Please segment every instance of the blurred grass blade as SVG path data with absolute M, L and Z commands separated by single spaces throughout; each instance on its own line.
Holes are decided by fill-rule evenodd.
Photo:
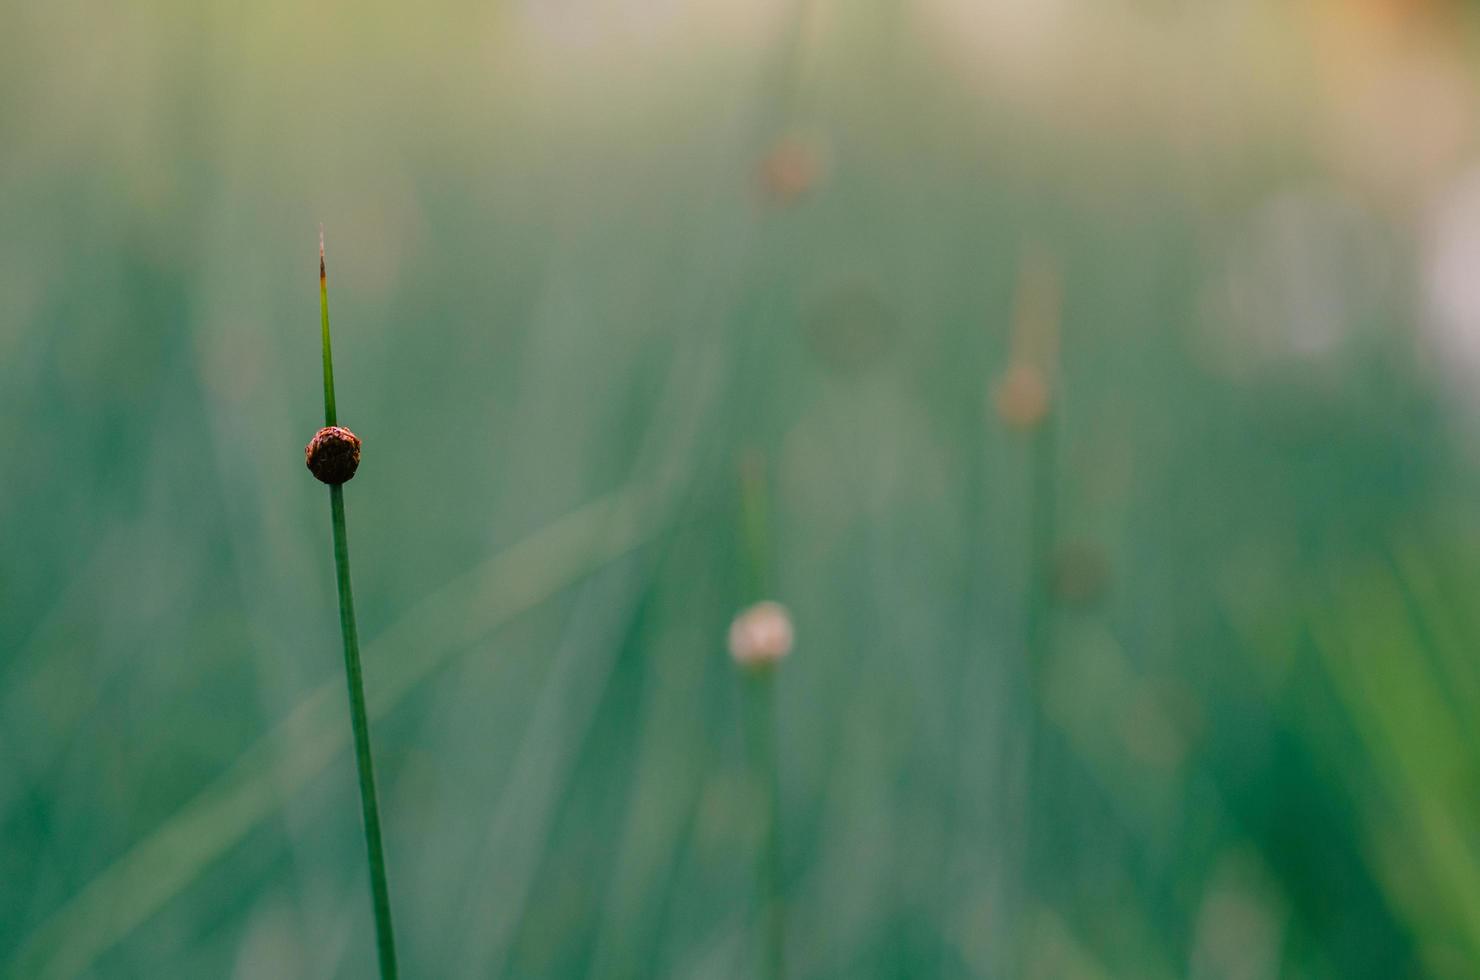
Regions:
M 337 701 L 340 682 L 327 680 L 249 749 L 219 778 L 89 882 L 23 942 L 8 968 L 12 977 L 69 978 L 87 971 L 99 956 L 158 911 L 280 805 L 281 801 L 327 768 L 349 744 Z M 437 669 L 467 649 L 467 644 L 575 583 L 611 561 L 651 540 L 661 528 L 654 506 L 666 489 L 659 483 L 631 487 L 596 500 L 541 529 L 431 594 L 366 648 L 366 659 L 376 665 L 377 685 L 370 690 L 367 705 L 372 719 L 386 714 Z

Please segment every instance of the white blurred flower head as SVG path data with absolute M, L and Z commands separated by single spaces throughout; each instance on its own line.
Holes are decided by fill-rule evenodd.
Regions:
M 790 653 L 795 639 L 791 616 L 786 607 L 777 602 L 767 600 L 755 604 L 742 611 L 731 624 L 728 636 L 729 649 L 734 660 L 743 667 L 760 667 L 776 663 Z
M 1378 321 L 1390 293 L 1395 261 L 1383 223 L 1355 198 L 1334 182 L 1287 187 L 1263 199 L 1231 228 L 1207 285 L 1197 341 L 1202 355 L 1220 372 L 1236 374 L 1291 363 L 1316 364 L 1338 356 L 1360 332 Z
M 1480 280 L 1476 274 L 1480 267 L 1480 168 L 1476 168 L 1440 195 L 1427 221 L 1421 258 L 1425 313 L 1423 321 L 1428 342 L 1446 373 L 1465 390 L 1472 390 L 1474 377 L 1480 373 Z

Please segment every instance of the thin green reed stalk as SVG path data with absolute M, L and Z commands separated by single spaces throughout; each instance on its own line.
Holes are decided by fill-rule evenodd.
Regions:
M 1054 849 L 1050 839 L 1053 783 L 1062 767 L 1062 755 L 1044 709 L 1053 625 L 1052 565 L 1056 543 L 1059 478 L 1057 457 L 1061 386 L 1058 369 L 1061 287 L 1056 266 L 1050 258 L 1042 254 L 1025 259 L 1018 309 L 1020 340 L 1036 363 L 1044 389 L 1040 418 L 1028 428 L 1028 531 L 1023 639 L 1027 663 L 1030 714 L 1026 752 L 1029 816 L 1024 847 L 1026 877 L 1030 887 L 1057 874 L 1052 866 Z M 1017 950 L 1019 966 L 1026 948 Z
M 773 585 L 771 579 L 770 538 L 765 459 L 760 451 L 752 449 L 745 452 L 740 460 L 741 506 L 741 526 L 745 556 L 746 585 L 750 601 L 759 601 L 771 597 Z
M 374 769 L 352 590 L 342 481 L 329 486 L 335 560 L 346 675 L 373 904 L 379 965 L 383 980 L 396 980 L 398 971 Z M 321 231 L 320 252 L 320 286 L 325 426 L 337 425 L 323 239 Z
M 758 871 L 762 897 L 764 976 L 777 980 L 785 976 L 785 948 L 786 916 L 783 887 L 783 871 L 779 775 L 775 709 L 775 665 L 759 669 L 746 679 L 749 689 L 750 719 L 758 768 L 761 772 L 767 800 L 767 815 Z
M 1030 439 L 1029 486 L 1029 551 L 1027 561 L 1028 582 L 1025 623 L 1025 642 L 1037 703 L 1041 704 L 1048 653 L 1048 629 L 1053 600 L 1051 593 L 1052 562 L 1056 531 L 1057 474 L 1055 414 L 1051 409 Z
M 772 660 L 745 671 L 747 711 L 754 770 L 766 796 L 765 827 L 757 872 L 762 904 L 762 936 L 763 976 L 776 980 L 785 977 L 785 944 L 786 922 L 783 877 L 783 851 L 775 692 L 777 664 Z M 758 450 L 746 454 L 741 462 L 741 521 L 746 559 L 747 584 L 752 602 L 767 599 L 772 591 L 765 462 Z
M 1032 248 L 1025 254 L 1020 271 L 1014 314 L 1013 362 L 996 395 L 998 413 L 1004 423 L 1026 435 L 1028 442 L 1028 543 L 1024 631 L 1030 681 L 1038 695 L 1045 665 L 1051 608 L 1050 579 L 1053 550 L 1055 545 L 1058 480 L 1056 461 L 1057 444 L 1059 324 L 1062 289 L 1057 264 L 1050 254 Z

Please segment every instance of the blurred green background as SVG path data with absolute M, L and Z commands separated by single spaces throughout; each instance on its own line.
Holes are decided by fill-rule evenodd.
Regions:
M 756 977 L 766 782 L 752 767 L 743 683 L 725 648 L 729 620 L 757 596 L 741 530 L 741 459 L 764 462 L 769 593 L 792 610 L 798 645 L 774 675 L 788 965 L 792 977 L 1264 978 L 1480 976 L 1480 206 L 1480 22 L 1461 3 L 718 0 L 520 0 L 476 6 L 62 1 L 12 5 L 0 21 L 0 972 L 18 977 L 366 977 L 374 972 L 370 909 L 344 694 L 325 490 L 304 471 L 301 448 L 321 422 L 314 249 L 325 224 L 341 420 L 365 439 L 365 464 L 345 492 L 403 973 L 410 977 Z

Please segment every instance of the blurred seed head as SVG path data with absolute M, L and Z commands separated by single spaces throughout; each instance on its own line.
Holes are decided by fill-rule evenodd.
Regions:
M 768 600 L 754 604 L 740 613 L 731 624 L 728 636 L 729 650 L 736 663 L 744 667 L 757 668 L 774 664 L 789 654 L 794 643 L 794 629 L 789 611 L 780 603 Z
M 820 185 L 826 178 L 826 155 L 819 140 L 798 134 L 791 134 L 778 140 L 760 162 L 757 173 L 760 188 L 768 202 L 780 206 L 789 206 Z
M 1028 363 L 1012 364 L 994 389 L 993 402 L 999 418 L 1011 428 L 1026 431 L 1036 428 L 1048 415 L 1050 404 L 1050 390 L 1042 371 Z
M 883 358 L 892 346 L 895 330 L 895 313 L 871 287 L 862 282 L 837 288 L 823 296 L 807 321 L 806 337 L 813 354 L 828 367 L 845 374 L 855 373 Z
M 1142 765 L 1161 772 L 1172 772 L 1180 767 L 1191 750 L 1190 739 L 1169 711 L 1163 694 L 1154 683 L 1140 679 L 1129 686 L 1124 700 L 1119 707 L 1118 727 L 1122 742 L 1130 757 Z
M 1196 918 L 1188 974 L 1194 980 L 1225 978 L 1232 980 L 1271 980 L 1281 975 L 1282 950 L 1289 922 L 1289 907 L 1273 876 L 1255 851 L 1241 849 L 1228 851 L 1218 862 L 1210 874 Z
M 305 449 L 306 465 L 317 479 L 326 484 L 335 485 L 345 483 L 354 476 L 360 461 L 361 440 L 345 427 L 329 426 L 319 430 Z
M 1110 580 L 1109 562 L 1103 550 L 1088 543 L 1070 543 L 1060 547 L 1052 557 L 1050 587 L 1054 596 L 1062 602 L 1072 605 L 1084 605 L 1099 599 L 1108 591 Z
M 1052 398 L 1050 376 L 1058 356 L 1058 338 L 1062 288 L 1057 264 L 1050 254 L 1040 248 L 1030 247 L 1023 256 L 1014 300 L 1012 350 L 1009 366 L 992 391 L 992 401 L 999 418 L 1010 428 L 1025 431 L 1038 427 L 1049 414 Z
M 1117 726 L 1124 746 L 1129 756 L 1150 770 L 1171 773 L 1181 769 L 1201 739 L 1204 726 L 1203 708 L 1195 692 L 1184 683 L 1170 676 L 1142 676 L 1128 682 L 1119 693 Z
M 745 493 L 764 493 L 767 476 L 767 462 L 765 452 L 755 446 L 746 446 L 738 454 L 737 463 L 742 489 Z

